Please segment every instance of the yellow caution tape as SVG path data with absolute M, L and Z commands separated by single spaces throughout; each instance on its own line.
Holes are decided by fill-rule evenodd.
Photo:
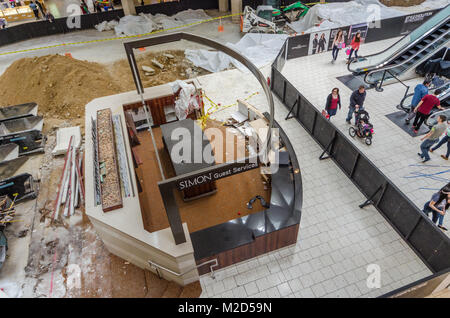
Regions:
M 124 36 L 111 38 L 100 39 L 84 41 L 67 43 L 63 43 L 54 45 L 40 47 L 20 50 L 8 52 L 0 53 L 0 56 L 5 55 L 20 53 L 52 48 L 64 46 L 70 46 L 74 45 L 94 43 L 110 41 L 117 40 L 128 39 L 146 36 L 164 32 L 178 29 L 196 25 L 222 19 L 231 17 L 241 15 L 240 13 L 235 13 L 237 14 L 233 14 L 212 18 L 187 24 L 166 29 L 163 29 L 141 34 L 137 35 Z
M 199 121 L 201 125 L 201 128 L 204 129 L 206 128 L 206 123 L 207 121 L 213 113 L 235 106 L 239 105 L 238 104 L 237 102 L 235 103 L 223 106 L 214 102 L 203 92 L 202 97 L 206 99 L 211 105 L 205 113 L 200 117 Z M 260 92 L 255 92 L 242 100 L 246 101 Z

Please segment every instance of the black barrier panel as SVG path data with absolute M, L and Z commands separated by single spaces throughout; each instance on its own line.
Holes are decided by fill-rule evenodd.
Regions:
M 419 27 L 429 19 L 437 12 L 441 10 L 437 9 L 435 10 L 431 10 L 423 12 L 416 13 L 402 17 L 403 21 L 401 22 L 402 28 L 400 32 L 401 35 L 405 35 L 410 33 L 411 32 L 415 29 Z
M 358 153 L 353 146 L 341 133 L 337 132 L 331 154 L 335 160 L 340 166 L 347 174 L 349 176 L 352 172 L 356 158 L 358 155 Z
M 376 21 L 373 26 L 374 27 L 369 28 L 367 34 L 365 41 L 366 43 L 378 41 L 396 37 L 400 36 L 401 28 L 402 30 L 403 24 L 404 16 L 397 17 Z
M 409 238 L 410 243 L 415 247 L 424 258 L 431 261 L 436 271 L 444 270 L 450 267 L 450 246 L 448 242 L 448 239 L 437 227 L 427 220 L 422 219 Z
M 144 13 L 148 14 L 149 13 L 154 14 L 159 13 L 168 15 L 172 15 L 177 13 L 180 11 L 184 10 L 184 7 L 182 3 L 175 1 L 172 2 L 160 3 L 149 5 L 144 6 L 136 7 L 136 11 L 138 15 L 140 13 Z
M 282 100 L 284 99 L 284 83 L 285 81 L 282 75 L 276 70 L 275 70 L 273 76 L 274 74 L 272 81 L 273 81 L 272 86 L 273 84 L 273 90 L 276 95 Z
M 432 267 L 439 271 L 445 270 L 450 268 L 450 242 L 446 241 L 447 240 L 442 240 L 440 245 L 435 250 L 435 255 L 431 257 L 428 261 Z
M 314 137 L 316 137 L 317 142 L 325 148 L 329 145 L 333 138 L 335 133 L 335 128 L 331 125 L 330 124 L 326 118 L 321 115 L 316 117 L 316 123 L 314 129 Z
M 315 118 L 318 114 L 314 107 L 305 99 L 302 99 L 302 104 L 298 111 L 298 118 L 300 121 L 309 132 L 312 133 L 313 131 L 314 126 L 315 122 Z
M 372 196 L 379 188 L 379 187 L 384 185 L 385 181 L 384 176 L 380 172 L 368 159 L 361 155 L 360 155 L 358 159 L 355 167 L 353 171 L 353 178 L 359 186 L 361 191 L 368 197 Z M 375 203 L 381 195 L 381 191 L 379 191 L 373 199 Z
M 298 92 L 294 86 L 289 82 L 286 82 L 286 88 L 285 93 L 284 102 L 289 108 L 293 106 L 296 101 L 298 101 L 298 96 L 299 98 Z
M 386 189 L 385 189 L 383 197 L 378 205 L 379 210 L 384 214 L 403 236 L 404 237 L 408 236 L 414 228 L 418 221 L 421 216 L 418 212 L 416 208 L 394 187 L 389 183 Z
M 192 9 L 218 9 L 218 1 L 216 0 L 180 0 L 183 10 Z
M 310 37 L 310 34 L 306 34 L 302 35 L 299 35 L 292 37 L 287 38 L 288 43 L 287 50 L 288 50 L 287 57 L 288 60 L 294 58 L 300 57 L 309 55 L 308 54 L 308 50 Z

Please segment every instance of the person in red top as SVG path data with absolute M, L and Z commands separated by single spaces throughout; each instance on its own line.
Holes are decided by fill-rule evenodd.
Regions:
M 417 134 L 422 124 L 430 115 L 431 110 L 436 107 L 442 110 L 444 108 L 440 106 L 440 100 L 436 96 L 441 93 L 441 89 L 436 89 L 433 94 L 429 94 L 425 95 L 419 103 L 414 110 L 416 116 L 412 127 L 413 131 Z
M 355 54 L 355 58 L 358 58 L 358 54 L 357 54 L 360 47 L 361 41 L 361 33 L 358 31 L 353 38 L 351 44 L 350 43 L 351 49 L 349 55 L 349 57 L 347 63 L 348 65 L 352 60 L 353 51 Z
M 339 89 L 337 88 L 333 88 L 332 92 L 328 95 L 326 104 L 325 109 L 327 111 L 328 115 L 328 119 L 330 120 L 332 116 L 336 115 L 337 109 L 337 108 L 341 109 L 341 104 L 340 100 Z

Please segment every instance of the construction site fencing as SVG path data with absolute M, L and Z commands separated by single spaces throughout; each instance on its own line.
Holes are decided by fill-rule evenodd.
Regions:
M 124 11 L 120 9 L 82 15 L 59 18 L 51 22 L 44 20 L 24 23 L 6 28 L 0 30 L 0 45 L 2 46 L 15 43 L 26 40 L 40 37 L 58 34 L 64 34 L 76 31 L 92 29 L 98 24 L 104 21 L 110 21 L 114 19 L 119 19 L 124 16 Z M 218 0 L 179 0 L 181 1 L 166 2 L 136 7 L 136 14 L 144 13 L 172 15 L 188 9 L 218 9 Z M 68 27 L 71 25 L 70 21 L 76 18 L 81 22 L 75 27 Z
M 374 163 L 363 154 L 353 142 L 332 123 L 328 120 L 301 94 L 300 90 L 287 80 L 281 73 L 286 60 L 294 57 L 290 49 L 296 46 L 289 43 L 296 37 L 288 39 L 272 65 L 271 76 L 271 88 L 273 92 L 290 111 L 291 116 L 299 122 L 320 146 L 324 151 L 319 159 L 332 159 L 346 175 L 366 197 L 367 201 L 359 206 L 363 208 L 370 204 L 376 208 L 402 238 L 422 260 L 433 273 L 439 272 L 450 268 L 450 238 L 443 233 L 401 190 L 394 185 L 392 181 L 377 168 Z M 388 30 L 384 33 L 379 30 L 369 30 L 368 35 L 372 33 L 373 41 L 398 36 L 404 27 L 403 25 L 395 25 L 396 17 L 380 24 L 390 29 L 394 24 L 395 30 Z M 380 36 L 385 33 L 385 38 Z M 297 38 L 294 43 L 299 43 Z

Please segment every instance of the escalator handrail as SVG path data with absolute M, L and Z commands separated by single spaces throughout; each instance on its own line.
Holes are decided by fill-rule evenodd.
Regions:
M 418 55 L 434 44 L 442 38 L 446 36 L 450 33 L 450 29 L 449 29 L 431 42 L 423 48 L 409 57 L 409 58 L 398 64 L 394 64 L 388 65 L 384 67 L 378 68 L 366 73 L 364 78 L 364 82 L 368 84 L 375 84 L 367 81 L 367 77 L 376 72 L 381 72 L 389 70 L 394 68 L 399 67 L 410 61 Z
M 382 66 L 388 62 L 385 61 L 391 60 L 395 58 L 403 52 L 408 49 L 414 46 L 438 29 L 444 24 L 448 23 L 449 17 L 445 17 L 438 23 L 436 25 L 414 41 L 400 48 L 387 58 L 381 63 L 375 66 L 368 68 L 375 69 Z M 365 56 L 365 58 L 369 58 L 373 56 L 381 54 L 385 52 L 390 49 L 407 36 L 411 35 L 415 30 L 414 30 L 403 37 L 398 41 L 393 44 L 384 50 L 370 55 Z M 356 71 L 350 70 L 351 62 L 346 66 L 349 72 L 353 73 Z M 441 9 L 442 10 L 446 9 L 449 5 Z M 416 28 L 422 27 L 421 25 Z
M 442 114 L 444 114 L 450 112 L 450 108 L 448 108 L 432 113 L 425 121 L 425 125 L 429 127 L 430 129 L 432 126 L 432 125 L 430 121 L 435 119 L 438 116 Z

